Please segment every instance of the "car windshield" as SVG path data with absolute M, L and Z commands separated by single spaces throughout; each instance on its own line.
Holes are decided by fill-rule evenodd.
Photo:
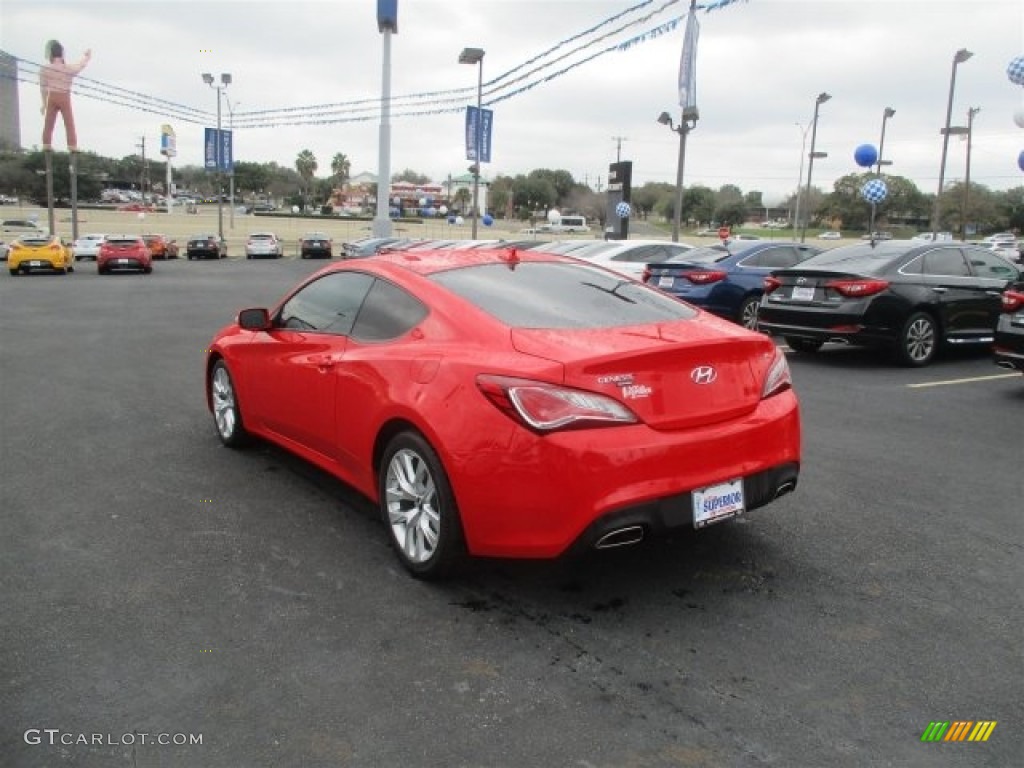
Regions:
M 251 240 L 272 240 L 276 239 L 275 235 L 269 234 L 252 234 L 250 237 Z
M 873 246 L 865 243 L 837 248 L 820 253 L 800 263 L 798 269 L 813 269 L 821 267 L 836 268 L 861 273 L 871 274 L 884 271 L 892 262 L 905 254 L 912 246 L 906 243 L 877 243 Z
M 34 236 L 31 235 L 18 238 L 18 241 L 27 245 L 40 245 L 49 243 L 51 238 L 44 236 Z
M 526 262 L 513 265 L 488 264 L 449 270 L 432 275 L 431 279 L 512 327 L 523 328 L 603 328 L 675 321 L 694 317 L 697 313 L 691 307 L 646 286 L 585 265 L 547 262 Z
M 324 233 L 315 232 L 304 235 L 303 239 L 308 240 L 325 240 L 330 238 Z

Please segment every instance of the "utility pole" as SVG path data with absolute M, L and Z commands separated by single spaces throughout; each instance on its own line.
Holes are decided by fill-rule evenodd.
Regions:
M 620 136 L 614 136 L 610 138 L 616 142 L 617 147 L 616 152 L 616 161 L 617 163 L 621 162 L 621 148 L 622 142 L 628 140 L 628 137 Z
M 140 137 L 140 143 L 135 146 L 141 150 L 142 168 L 140 175 L 140 185 L 143 205 L 146 205 L 146 166 L 145 143 L 145 136 Z

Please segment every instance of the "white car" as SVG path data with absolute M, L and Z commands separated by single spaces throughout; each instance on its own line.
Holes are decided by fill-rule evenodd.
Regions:
M 912 237 L 911 240 L 916 241 L 930 242 L 937 241 L 953 241 L 953 234 L 950 232 L 939 232 L 937 233 L 927 232 L 925 233 L 921 233 Z
M 263 258 L 282 258 L 284 249 L 283 244 L 274 233 L 262 232 L 249 234 L 246 244 L 246 259 Z
M 674 256 L 693 249 L 693 246 L 684 243 L 656 240 L 631 240 L 613 241 L 600 241 L 569 251 L 565 255 L 601 266 L 638 281 L 642 281 L 647 264 L 663 262 Z
M 837 231 L 825 231 L 818 234 L 818 239 L 827 240 L 838 240 L 842 239 L 841 232 Z
M 1015 244 L 1017 239 L 1016 235 L 1011 232 L 1003 232 L 984 237 L 984 243 L 1006 243 Z
M 106 234 L 94 234 L 83 235 L 73 242 L 72 247 L 74 259 L 78 261 L 89 259 L 96 261 L 101 246 L 107 236 Z

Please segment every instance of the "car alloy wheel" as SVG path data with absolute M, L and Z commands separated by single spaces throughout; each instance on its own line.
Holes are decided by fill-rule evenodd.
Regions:
M 925 366 L 931 362 L 937 351 L 939 340 L 939 333 L 935 322 L 931 315 L 923 312 L 912 314 L 903 327 L 900 339 L 898 352 L 903 363 L 913 367 Z
M 211 370 L 209 381 L 210 397 L 216 429 L 219 437 L 223 444 L 229 447 L 239 447 L 244 443 L 246 436 L 232 379 L 226 365 L 222 360 L 218 360 Z
M 464 548 L 459 515 L 448 479 L 435 452 L 421 435 L 413 432 L 403 432 L 392 439 L 384 453 L 379 478 L 379 497 L 382 514 L 391 533 L 391 542 L 404 567 L 418 578 L 437 579 L 449 574 L 463 558 Z
M 751 330 L 757 330 L 758 311 L 760 304 L 760 297 L 748 297 L 742 304 L 740 308 L 739 317 L 740 324 L 744 327 Z

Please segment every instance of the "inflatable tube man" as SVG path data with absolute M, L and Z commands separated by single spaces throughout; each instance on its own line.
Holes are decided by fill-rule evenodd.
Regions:
M 69 152 L 78 152 L 77 137 L 71 101 L 71 86 L 73 78 L 88 64 L 91 58 L 91 50 L 86 50 L 81 60 L 76 64 L 70 65 L 65 62 L 63 46 L 57 40 L 49 40 L 46 45 L 45 55 L 48 63 L 40 68 L 40 85 L 43 104 L 41 110 L 44 116 L 43 145 L 44 151 L 52 151 L 52 137 L 58 113 L 63 119 Z

